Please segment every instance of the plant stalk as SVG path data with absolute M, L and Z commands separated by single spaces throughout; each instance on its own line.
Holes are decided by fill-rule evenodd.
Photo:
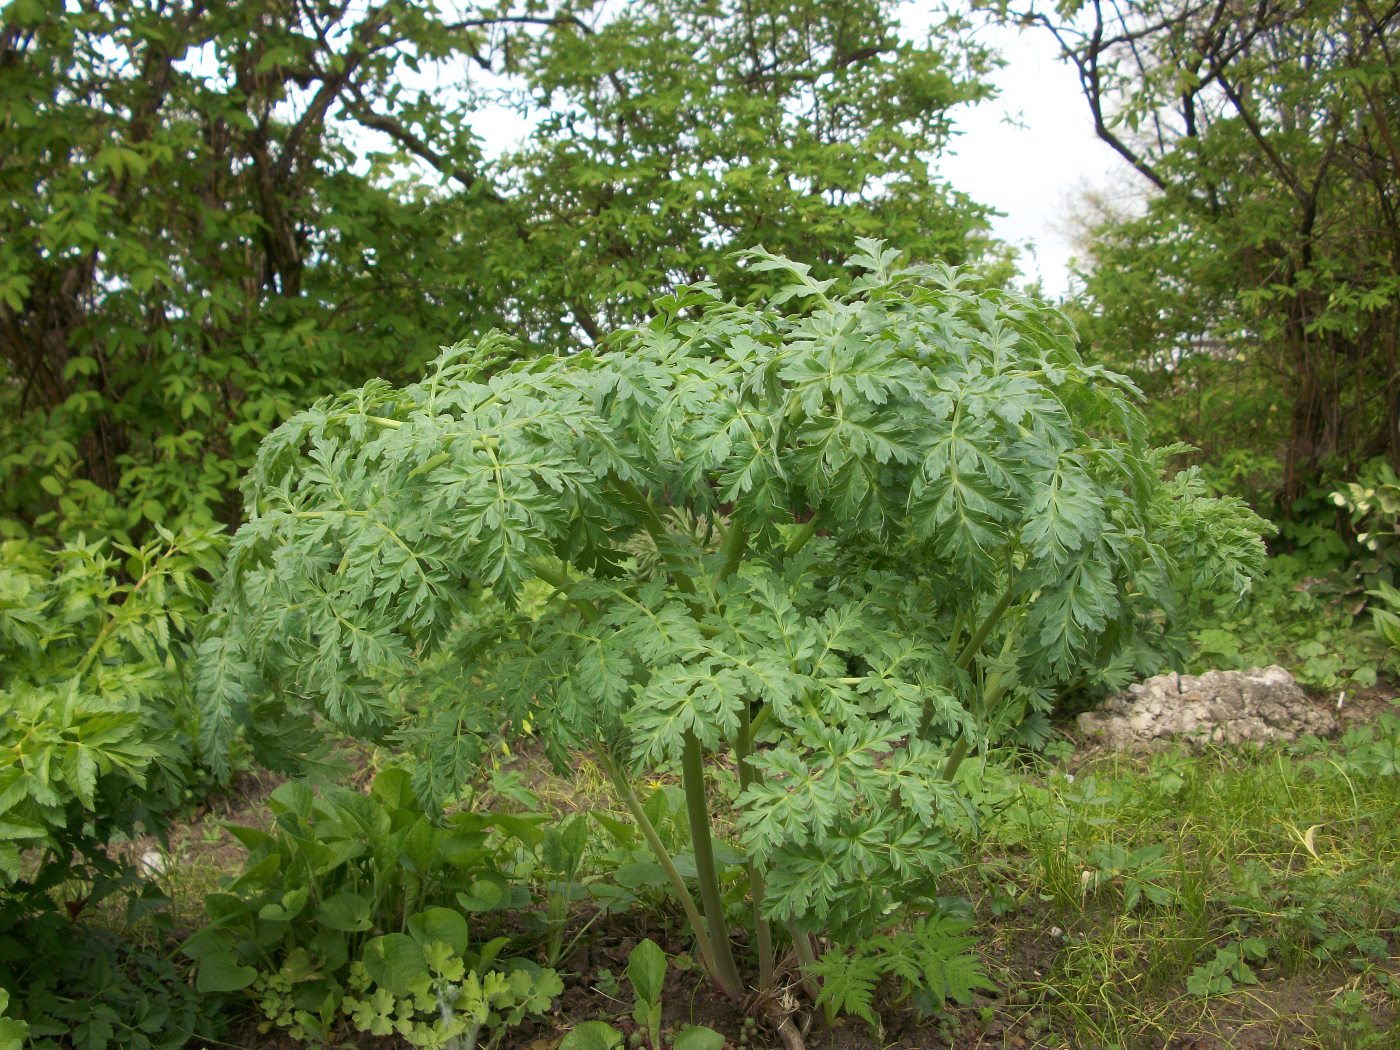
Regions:
M 796 529 L 789 539 L 784 552 L 786 557 L 791 557 L 797 554 L 815 536 L 816 530 L 815 517 Z
M 979 700 L 979 710 L 973 713 L 980 719 L 985 719 L 988 710 L 1006 691 L 1005 677 L 999 672 L 992 675 Z M 943 771 L 943 779 L 950 782 L 971 748 L 965 736 L 957 741 L 951 750 Z
M 716 578 L 718 582 L 725 580 L 737 570 L 747 547 L 747 535 L 744 529 L 731 518 L 730 524 L 723 537 L 720 549 L 723 559 Z
M 1016 595 L 1016 580 L 1009 581 L 1006 589 L 1002 596 L 968 641 L 956 660 L 956 665 L 959 669 L 966 670 L 991 632 L 1010 606 Z
M 600 611 L 596 604 L 586 599 L 569 597 L 568 590 L 573 582 L 562 563 L 555 564 L 544 558 L 536 558 L 531 563 L 531 568 L 537 577 L 564 595 L 567 599 L 580 613 L 586 622 L 591 623 L 597 621 Z
M 819 996 L 820 988 L 815 977 L 810 974 L 808 968 L 818 960 L 813 945 L 811 936 L 798 930 L 794 922 L 789 921 L 788 928 L 801 973 L 801 981 L 810 999 L 815 1002 Z
M 710 820 L 705 792 L 705 776 L 702 751 L 699 739 L 693 732 L 686 732 L 682 762 L 683 782 L 699 887 L 717 970 L 715 977 L 718 988 L 725 996 L 737 1001 L 744 999 L 744 985 L 734 958 L 724 914 L 717 869 L 714 858 Z
M 770 923 L 763 914 L 763 905 L 767 894 L 763 870 L 751 857 L 746 862 L 759 964 L 759 993 L 765 993 L 771 990 L 775 968 Z M 753 732 L 748 703 L 741 704 L 741 721 L 735 744 L 735 754 L 741 794 L 752 783 L 761 778 L 748 762 L 753 750 Z
M 606 751 L 599 747 L 596 753 L 599 761 L 664 871 L 679 899 L 694 933 L 702 961 L 714 980 L 720 983 L 719 970 L 707 926 L 684 880 L 624 774 Z
M 987 638 L 1010 606 L 1016 595 L 1016 581 L 1012 579 L 998 602 L 980 624 L 958 655 L 955 665 L 959 670 L 966 670 L 970 665 Z M 933 720 L 933 706 L 929 703 L 925 703 L 919 729 L 919 737 L 926 737 Z M 963 737 L 954 748 L 955 762 L 950 754 L 951 769 L 955 770 L 968 749 Z

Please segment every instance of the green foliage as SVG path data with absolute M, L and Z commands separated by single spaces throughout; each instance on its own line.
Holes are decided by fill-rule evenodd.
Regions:
M 1370 463 L 1359 480 L 1350 483 L 1333 495 L 1334 502 L 1348 512 L 1353 528 L 1357 530 L 1356 540 L 1368 553 L 1353 567 L 1369 588 L 1366 593 L 1371 598 L 1370 613 L 1376 631 L 1393 650 L 1400 650 L 1400 592 L 1396 585 L 1400 580 L 1400 480 L 1387 462 Z M 1395 668 L 1400 669 L 1400 652 L 1392 657 Z
M 479 1029 L 499 1034 L 528 1015 L 542 1013 L 563 988 L 555 973 L 525 960 L 500 956 L 511 941 L 502 935 L 476 946 L 467 918 L 525 904 L 524 894 L 502 875 L 501 844 L 491 837 L 493 818 L 460 811 L 438 826 L 425 813 L 402 770 L 380 772 L 368 794 L 334 788 L 317 797 L 302 783 L 285 784 L 268 801 L 275 823 L 269 832 L 249 827 L 230 828 L 251 853 L 243 872 L 205 900 L 210 922 L 186 942 L 183 951 L 198 962 L 196 988 L 207 993 L 246 992 L 263 1014 L 262 1030 L 285 1029 L 296 1039 L 328 1039 L 345 1023 L 380 1036 L 395 1032 L 415 1046 L 473 1046 Z M 500 817 L 495 823 L 531 828 L 529 819 Z
M 638 943 L 629 954 L 626 975 L 635 995 L 632 1018 L 637 1026 L 630 1042 L 613 1026 L 603 1021 L 589 1021 L 572 1028 L 560 1044 L 560 1050 L 616 1050 L 624 1045 L 660 1050 L 666 1045 L 675 1050 L 723 1050 L 724 1037 L 712 1029 L 702 1026 L 686 1025 L 662 1042 L 662 995 L 668 964 L 666 953 L 649 937 Z
M 1187 991 L 1192 995 L 1204 998 L 1214 995 L 1230 994 L 1239 985 L 1253 985 L 1259 982 L 1250 963 L 1263 961 L 1267 956 L 1267 943 L 1259 937 L 1250 937 L 1217 949 L 1213 958 L 1208 962 L 1195 968 L 1186 981 Z
M 995 986 L 986 976 L 977 957 L 969 952 L 978 939 L 965 935 L 972 923 L 937 914 L 916 921 L 908 928 L 865 939 L 845 951 L 831 951 L 807 967 L 805 972 L 820 979 L 821 985 L 817 999 L 830 1022 L 837 1013 L 849 1013 L 866 1021 L 878 1037 L 882 1027 L 878 1019 L 879 1007 L 910 1001 L 923 1016 L 937 1015 L 949 1001 L 965 1005 L 971 1003 L 974 990 L 995 990 Z
M 1189 1040 L 1233 1015 L 1219 1004 L 1197 999 L 1243 992 L 1269 999 L 1303 987 L 1319 989 L 1311 1005 L 1289 1004 L 1274 1030 L 1286 1034 L 1297 1021 L 1316 1024 L 1316 1008 L 1352 989 L 1363 989 L 1373 1004 L 1392 953 L 1391 934 L 1400 918 L 1400 887 L 1392 875 L 1400 858 L 1400 829 L 1391 817 L 1400 803 L 1400 776 L 1395 774 L 1400 718 L 1387 713 L 1332 740 L 1306 739 L 1294 745 L 1192 754 L 1175 749 L 1150 755 L 1077 755 L 1068 774 L 1036 758 L 1030 776 L 1019 777 L 993 755 L 982 778 L 995 787 L 979 844 L 980 863 L 963 867 L 948 890 L 966 895 L 1000 918 L 995 927 L 1039 942 L 1019 974 L 1030 985 L 1032 1011 L 1064 1029 L 1060 1040 L 1074 1046 L 1113 1042 L 1126 1046 Z M 1159 888 L 1156 900 L 1144 888 L 1136 909 L 1125 904 L 1134 878 Z M 1390 1025 L 1383 1012 L 1357 1027 L 1386 1030 Z M 1052 904 L 1056 927 L 1046 925 L 1046 903 Z
M 1193 603 L 1193 654 L 1187 668 L 1196 671 L 1211 669 L 1241 669 L 1278 663 L 1287 667 L 1302 684 L 1330 691 L 1371 687 L 1391 659 L 1384 646 L 1355 621 L 1364 600 L 1360 587 L 1351 581 L 1337 558 L 1320 561 L 1296 555 L 1277 555 L 1269 560 L 1267 572 L 1243 603 L 1224 603 L 1205 595 Z
M 76 872 L 112 868 L 102 849 L 112 837 L 159 829 L 164 816 L 180 799 L 192 772 L 194 716 L 185 678 L 195 626 L 208 602 L 208 577 L 217 565 L 222 543 L 208 533 L 192 532 L 177 536 L 162 531 L 160 538 L 142 547 L 76 540 L 51 553 L 30 540 L 0 543 L 0 639 L 0 745 L 10 758 L 0 775 L 0 893 L 31 895 L 39 908 L 46 893 Z M 42 860 L 25 875 L 20 864 L 22 851 L 41 851 Z
M 1036 303 L 1001 293 L 977 294 L 955 270 L 900 266 L 898 253 L 861 241 L 846 280 L 816 279 L 806 265 L 752 251 L 751 269 L 782 283 L 766 305 L 734 305 L 703 286 L 658 303 L 654 322 L 617 340 L 616 349 L 507 365 L 503 339 L 447 349 L 424 381 L 398 390 L 380 381 L 320 403 L 286 423 L 264 445 L 247 487 L 249 521 L 234 539 L 219 613 L 200 656 L 210 746 L 228 746 L 254 695 L 271 690 L 288 708 L 368 736 L 392 732 L 403 710 L 385 702 L 386 687 L 467 633 L 462 652 L 476 690 L 461 703 L 424 714 L 405 738 L 426 741 L 424 761 L 450 771 L 475 711 L 487 706 L 515 725 L 529 717 L 561 766 L 574 746 L 594 748 L 686 908 L 706 960 L 728 994 L 737 994 L 704 790 L 704 751 L 733 751 L 738 771 L 736 822 L 759 930 L 772 920 L 858 942 L 888 924 L 891 911 L 922 899 L 954 854 L 939 815 L 960 803 L 949 776 L 1004 703 L 1027 703 L 1080 671 L 1157 636 L 1178 587 L 1243 589 L 1262 558 L 1258 519 L 1237 502 L 1211 499 L 1190 471 L 1165 481 L 1122 379 L 1080 360 L 1065 319 Z M 642 770 L 681 767 L 698 885 L 710 930 L 629 785 Z M 662 557 L 656 564 L 632 561 L 626 547 L 642 532 Z M 537 579 L 558 593 L 544 608 L 519 603 Z M 706 528 L 669 529 L 667 508 Z M 494 625 L 481 599 L 487 588 L 498 603 Z
M 0 987 L 0 1050 L 21 1050 L 23 1042 L 29 1031 L 28 1025 L 22 1021 L 5 1015 L 9 1013 L 10 1001 L 10 992 Z
M 618 1030 L 606 1022 L 594 1020 L 584 1022 L 571 1030 L 560 1043 L 560 1050 L 618 1050 L 624 1045 L 625 1039 Z
M 647 1033 L 651 1046 L 657 1050 L 661 1047 L 661 1003 L 663 987 L 667 970 L 667 958 L 661 948 L 648 938 L 640 942 L 629 954 L 626 976 L 633 989 L 635 1000 L 633 1019 L 641 1029 Z
M 421 353 L 425 330 L 462 328 L 470 297 L 440 274 L 466 269 L 440 235 L 462 204 L 390 191 L 385 180 L 352 173 L 364 151 L 351 128 L 417 126 L 446 163 L 476 169 L 476 146 L 442 101 L 421 108 L 399 95 L 408 50 L 429 59 L 476 48 L 482 36 L 409 4 L 340 11 L 260 1 L 215 7 L 183 0 L 157 8 L 109 2 L 84 6 L 9 4 L 0 15 L 0 245 L 0 530 L 69 535 L 81 530 L 142 538 L 154 525 L 206 524 L 232 516 L 234 484 L 263 436 L 308 396 L 393 368 Z M 370 149 L 371 170 L 384 164 L 384 143 Z
M 637 906 L 654 909 L 665 902 L 671 889 L 666 870 L 637 823 L 623 817 L 595 811 L 590 817 L 604 833 L 595 844 L 594 866 L 607 872 L 607 879 L 590 883 L 588 888 L 596 904 L 610 910 L 621 911 Z M 678 785 L 661 784 L 648 793 L 638 792 L 638 800 L 647 822 L 686 879 L 694 877 L 696 870 L 687 821 L 685 793 Z M 714 859 L 721 883 L 731 885 L 742 878 L 745 855 L 724 840 L 713 842 Z M 734 785 L 732 781 L 719 790 L 732 792 Z
M 208 578 L 218 564 L 222 543 L 208 532 L 169 533 L 158 529 L 159 539 L 140 547 L 75 539 L 53 552 L 31 540 L 0 543 L 0 744 L 8 759 L 0 774 L 0 984 L 7 988 L 35 1046 L 174 1048 L 216 1032 L 210 1005 L 190 991 L 183 973 L 167 960 L 84 923 L 102 901 L 124 895 L 133 914 L 146 916 L 162 902 L 106 849 L 114 841 L 164 829 L 166 820 L 200 782 L 192 743 L 196 721 L 185 675 L 191 661 L 193 631 L 208 602 Z M 0 1018 L 0 1045 L 21 1023 Z
M 190 986 L 186 970 L 145 945 L 130 925 L 113 931 L 72 921 L 69 915 L 8 906 L 0 907 L 0 985 L 9 990 L 0 1001 L 0 1015 L 8 996 L 11 1011 L 26 1020 L 0 1017 L 0 1047 L 28 1046 L 36 1050 L 64 1050 L 79 1046 L 91 1050 L 174 1050 L 203 1040 L 216 1041 L 222 1033 L 221 998 L 199 994 Z M 133 916 L 150 921 L 150 910 L 165 903 L 149 890 L 133 901 Z M 154 926 L 163 933 L 168 930 L 168 922 Z M 27 1032 L 29 1042 L 18 1041 Z
M 1143 374 L 1169 434 L 1205 448 L 1220 469 L 1244 468 L 1244 490 L 1288 516 L 1296 499 L 1380 454 L 1400 468 L 1395 340 L 1400 329 L 1400 284 L 1394 263 L 1400 248 L 1400 184 L 1395 165 L 1399 63 L 1390 45 L 1400 12 L 1371 4 L 1313 0 L 1282 5 L 1196 4 L 1178 0 L 1071 1 L 1051 9 L 1005 2 L 984 5 L 1049 29 L 1078 74 L 1100 137 L 1133 166 L 1149 193 L 1145 210 L 1106 210 L 1090 219 L 1086 247 L 1089 334 L 1098 358 Z
M 1372 781 L 1382 778 L 1400 778 L 1400 701 L 1391 701 L 1398 710 L 1384 713 L 1372 724 L 1353 726 L 1343 733 L 1334 747 L 1322 742 L 1304 743 L 1299 746 L 1302 753 L 1322 755 L 1344 774 Z

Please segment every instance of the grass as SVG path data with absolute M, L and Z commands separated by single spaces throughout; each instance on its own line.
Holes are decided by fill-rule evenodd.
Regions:
M 1400 913 L 1400 773 L 1382 771 L 1400 733 L 1400 717 L 1388 714 L 1373 731 L 1355 731 L 1332 745 L 1190 755 L 1175 751 L 1144 757 L 1105 754 L 1078 756 L 1022 781 L 1014 804 L 986 805 L 1008 775 L 990 764 L 980 775 L 983 804 L 991 814 L 977 848 L 982 859 L 958 872 L 958 886 L 989 924 L 993 946 L 1037 945 L 1029 957 L 1046 962 L 1040 973 L 1006 955 L 1004 980 L 1027 989 L 1031 1013 L 1042 1012 L 1050 1023 L 1039 1044 L 1109 1048 L 1173 1046 L 1386 1047 L 1399 1045 L 1396 929 Z

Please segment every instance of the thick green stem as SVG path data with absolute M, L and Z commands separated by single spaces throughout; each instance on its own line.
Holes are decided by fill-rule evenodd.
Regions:
M 1012 579 L 998 602 L 988 614 L 968 641 L 956 660 L 956 667 L 966 670 L 987 638 L 1010 606 L 1016 595 L 1016 581 Z
M 802 975 L 802 984 L 814 1003 L 820 994 L 820 988 L 815 977 L 811 975 L 809 967 L 816 962 L 817 956 L 813 946 L 811 936 L 798 930 L 795 923 L 789 922 L 788 928 Z
M 943 775 L 944 781 L 951 781 L 961 763 L 965 758 L 970 749 L 968 738 L 964 735 L 956 741 L 945 764 Z
M 965 670 L 969 667 L 987 638 L 1013 602 L 1016 594 L 1016 583 L 1014 579 L 1009 582 L 1005 591 L 998 602 L 979 625 L 961 651 L 955 662 L 957 668 Z M 932 703 L 926 701 L 919 728 L 919 737 L 926 737 L 932 723 L 934 712 Z M 963 757 L 958 754 L 957 761 L 951 764 L 954 770 Z M 966 745 L 961 741 L 962 746 L 965 754 Z
M 606 752 L 599 748 L 596 754 L 620 798 L 624 802 L 666 875 L 679 899 L 693 930 L 702 961 L 714 980 L 720 982 L 719 969 L 706 924 L 683 878 L 623 772 Z
M 711 827 L 705 791 L 705 775 L 702 750 L 698 737 L 692 732 L 686 732 L 682 761 L 683 783 L 699 888 L 716 965 L 716 983 L 721 993 L 734 1000 L 744 998 L 744 984 L 739 974 L 730 943 L 713 851 Z
M 720 549 L 723 559 L 716 578 L 720 581 L 725 580 L 737 570 L 747 546 L 747 536 L 745 530 L 736 522 L 731 519 L 730 525 L 724 534 Z
M 530 566 L 536 576 L 566 596 L 573 581 L 569 576 L 562 562 L 557 564 L 543 558 L 535 558 Z M 586 599 L 578 598 L 569 598 L 570 603 L 580 612 L 586 622 L 592 623 L 597 620 L 600 613 L 596 604 Z
M 815 536 L 816 530 L 815 517 L 800 526 L 793 532 L 789 539 L 784 552 L 787 557 L 791 557 L 797 554 Z
M 1007 690 L 1007 679 L 1000 671 L 991 676 L 979 699 L 977 710 L 972 713 L 980 720 L 984 720 L 988 711 L 1001 697 Z M 943 775 L 944 781 L 951 781 L 961 763 L 966 757 L 971 747 L 965 735 L 956 742 L 945 764 Z

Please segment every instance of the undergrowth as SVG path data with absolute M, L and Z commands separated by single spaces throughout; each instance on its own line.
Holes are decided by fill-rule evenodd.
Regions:
M 990 940 L 1004 948 L 1031 938 L 1050 962 L 1041 972 L 1017 972 L 1014 957 L 1002 977 L 1041 1018 L 1043 1046 L 1158 1047 L 1207 1036 L 1211 1045 L 1260 1046 L 1391 1047 L 1399 1041 L 1396 927 L 1400 924 L 1400 826 L 1400 713 L 1388 713 L 1372 726 L 1355 728 L 1336 741 L 1192 756 L 1176 750 L 1143 757 L 1091 755 L 1020 781 L 990 763 L 981 773 L 985 821 L 976 859 L 960 871 L 960 886 L 993 929 Z

